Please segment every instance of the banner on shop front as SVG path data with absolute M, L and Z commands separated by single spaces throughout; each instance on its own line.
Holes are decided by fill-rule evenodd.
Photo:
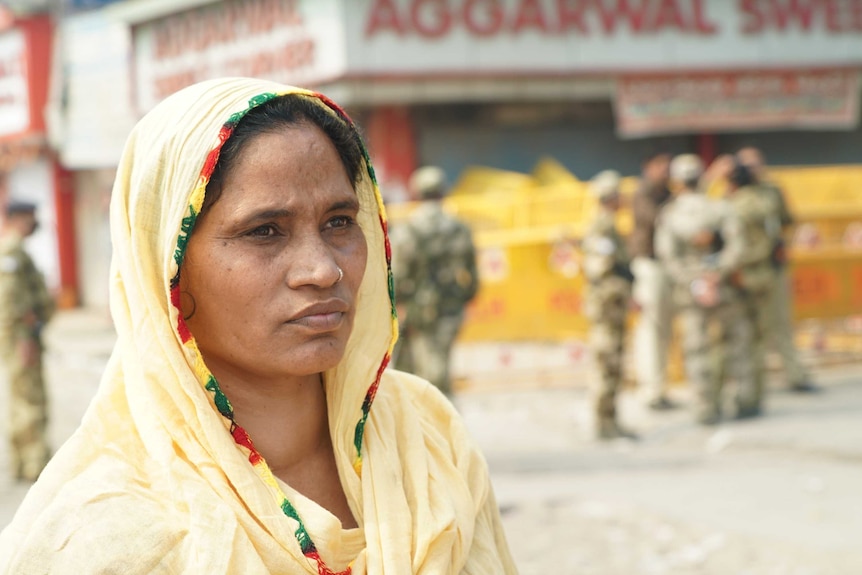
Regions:
M 16 28 L 0 34 L 0 136 L 22 133 L 30 126 L 30 107 L 26 61 L 26 41 L 24 33 Z
M 304 86 L 311 86 L 338 76 L 343 70 L 344 51 L 339 30 L 339 5 L 336 0 L 235 0 L 204 5 L 139 24 L 133 28 L 135 66 L 136 102 L 140 111 L 147 111 L 169 94 L 189 85 L 207 79 L 230 76 L 248 76 Z
M 615 112 L 618 132 L 621 137 L 632 138 L 675 133 L 751 131 L 761 129 L 853 129 L 859 124 L 859 72 L 847 69 L 726 73 L 709 73 L 685 75 L 629 75 L 618 78 L 615 99 Z

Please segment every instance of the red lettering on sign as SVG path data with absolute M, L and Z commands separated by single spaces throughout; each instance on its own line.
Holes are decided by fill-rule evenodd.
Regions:
M 204 51 L 215 45 L 227 44 L 252 35 L 257 35 L 269 32 L 276 28 L 302 26 L 303 21 L 297 5 L 297 0 L 247 0 L 243 2 L 235 2 L 215 4 L 187 12 L 169 16 L 152 24 L 155 59 L 166 59 L 173 58 L 192 52 Z
M 452 19 L 446 0 L 414 0 L 411 6 L 410 15 L 412 28 L 421 35 L 427 38 L 438 38 L 447 34 L 451 27 Z
M 762 32 L 766 23 L 765 15 L 759 9 L 758 0 L 741 0 L 739 4 L 739 10 L 743 18 L 743 22 L 741 30 L 744 34 L 754 34 Z
M 519 35 L 531 31 L 547 34 L 566 34 L 574 32 L 583 35 L 599 32 L 608 35 L 627 32 L 638 35 L 675 31 L 700 35 L 711 35 L 717 32 L 717 24 L 709 18 L 707 0 L 516 0 L 373 0 L 365 26 L 365 36 L 372 37 L 381 33 L 412 34 L 431 39 L 444 37 L 460 26 L 473 36 L 488 37 L 503 34 Z M 833 34 L 862 32 L 862 0 L 735 0 L 741 33 L 750 35 L 771 32 L 799 31 L 805 33 L 820 31 Z M 172 19 L 173 32 L 169 41 L 163 37 L 171 30 L 161 30 L 157 43 L 165 46 L 168 52 L 177 50 L 175 44 L 182 46 L 197 43 L 209 44 L 212 38 L 238 34 L 241 27 L 224 25 L 223 21 L 208 22 L 195 12 L 194 17 Z M 237 18 L 248 20 L 247 29 L 253 31 L 258 28 L 268 29 L 273 19 L 269 15 L 299 19 L 298 12 L 291 1 L 280 15 L 273 12 L 278 0 L 246 0 L 254 9 Z M 235 10 L 224 8 L 222 12 L 234 14 Z
M 606 34 L 615 33 L 619 20 L 623 19 L 627 20 L 631 31 L 636 32 L 641 32 L 644 28 L 646 14 L 649 3 L 641 1 L 636 9 L 631 7 L 629 0 L 619 0 L 616 4 L 616 9 L 607 8 L 603 2 L 599 1 L 593 5 L 598 7 L 599 14 L 603 29 Z
M 473 36 L 486 37 L 504 33 L 516 35 L 532 30 L 545 34 L 565 34 L 573 30 L 586 36 L 591 33 L 590 23 L 606 34 L 612 34 L 624 26 L 637 35 L 672 30 L 695 34 L 707 35 L 716 33 L 717 27 L 708 17 L 706 0 L 522 0 L 507 2 L 500 0 L 407 0 L 401 5 L 395 0 L 374 0 L 365 27 L 366 38 L 380 33 L 415 34 L 427 38 L 440 38 L 450 33 L 458 26 L 463 26 Z M 752 11 L 758 0 L 744 0 L 752 3 Z
M 588 35 L 588 29 L 584 20 L 584 12 L 587 4 L 582 0 L 557 0 L 557 7 L 559 22 L 558 31 L 564 33 L 571 29 L 575 29 L 580 33 L 584 35 Z
M 370 12 L 371 15 L 366 26 L 365 33 L 365 37 L 370 37 L 383 30 L 390 30 L 400 35 L 404 34 L 405 29 L 399 17 L 397 7 L 394 0 L 376 0 L 376 1 Z
M 295 72 L 300 69 L 313 66 L 315 51 L 314 41 L 310 39 L 303 39 L 294 42 L 288 43 L 279 49 L 264 51 L 230 60 L 225 65 L 229 75 L 256 77 L 270 77 Z
M 851 31 L 858 32 L 862 31 L 862 0 L 854 0 L 851 7 L 851 14 L 847 21 L 851 23 Z
M 717 33 L 717 26 L 707 19 L 704 4 L 704 0 L 694 0 L 693 5 L 693 21 L 695 30 L 704 35 L 711 35 Z
M 862 31 L 862 0 L 739 0 L 738 9 L 743 18 L 741 31 L 746 34 L 756 34 L 771 30 L 779 31 L 796 30 L 809 32 L 820 28 L 831 33 L 857 33 Z
M 516 14 L 512 27 L 513 33 L 518 33 L 527 28 L 535 28 L 542 32 L 548 32 L 548 28 L 542 8 L 540 0 L 522 0 L 519 8 Z
M 773 3 L 774 17 L 776 26 L 779 30 L 783 31 L 790 27 L 792 22 L 796 22 L 804 31 L 809 31 L 811 27 L 813 15 L 813 8 L 811 0 L 790 0 L 787 4 L 783 6 L 777 2 Z M 820 1 L 816 0 L 816 4 L 820 6 Z
M 504 22 L 504 12 L 501 4 L 501 0 L 466 0 L 464 7 L 463 17 L 466 28 L 474 35 L 481 37 L 491 36 L 497 34 L 501 29 Z M 480 8 L 484 8 L 484 19 L 476 16 L 481 12 Z
M 655 29 L 671 28 L 673 27 L 683 31 L 686 26 L 676 0 L 661 0 L 654 20 L 651 26 Z

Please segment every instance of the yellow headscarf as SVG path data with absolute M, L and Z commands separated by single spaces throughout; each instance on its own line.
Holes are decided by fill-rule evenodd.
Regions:
M 456 412 L 434 387 L 410 375 L 385 370 L 396 335 L 385 215 L 368 156 L 357 192 L 361 203 L 359 220 L 368 244 L 368 262 L 358 297 L 354 330 L 340 365 L 324 374 L 331 433 L 340 479 L 351 510 L 364 534 L 366 548 L 346 566 L 327 563 L 339 554 L 340 524 L 324 521 L 328 512 L 315 506 L 301 514 L 283 491 L 243 430 L 232 421 L 231 406 L 206 366 L 178 311 L 176 277 L 219 150 L 245 112 L 278 94 L 301 94 L 349 123 L 341 109 L 321 95 L 273 83 L 238 78 L 204 82 L 172 95 L 140 121 L 127 142 L 113 190 L 111 221 L 114 254 L 111 271 L 111 308 L 119 338 L 96 396 L 77 431 L 47 467 L 0 538 L 0 573 L 109 573 L 303 574 L 514 573 L 485 466 Z

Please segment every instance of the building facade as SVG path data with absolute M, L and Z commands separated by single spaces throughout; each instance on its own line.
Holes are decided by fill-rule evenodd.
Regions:
M 124 0 L 92 12 L 71 15 L 63 22 L 63 100 L 56 103 L 60 136 L 55 143 L 64 166 L 75 173 L 81 258 L 89 279 L 105 269 L 104 236 L 86 220 L 107 221 L 91 212 L 106 208 L 109 183 L 126 133 L 134 121 L 168 94 L 190 83 L 217 76 L 249 75 L 317 88 L 348 107 L 365 131 L 385 194 L 394 201 L 405 197 L 405 179 L 418 164 L 441 164 L 453 180 L 469 164 L 528 172 L 541 157 L 554 157 L 584 180 L 605 167 L 636 174 L 642 155 L 653 149 L 697 152 L 707 158 L 749 143 L 763 148 L 773 164 L 858 163 L 862 134 L 859 127 L 860 81 L 862 66 L 862 0 L 637 0 Z M 90 304 L 105 299 L 94 286 L 82 286 L 83 302 Z

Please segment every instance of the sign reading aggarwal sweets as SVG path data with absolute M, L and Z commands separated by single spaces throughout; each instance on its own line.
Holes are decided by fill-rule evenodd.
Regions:
M 443 37 L 459 27 L 476 36 L 483 37 L 532 31 L 544 34 L 614 34 L 627 30 L 635 34 L 646 34 L 674 30 L 697 35 L 711 35 L 717 33 L 722 24 L 708 8 L 716 1 L 702 0 L 558 0 L 554 2 L 539 0 L 448 0 L 412 0 L 406 2 L 395 0 L 374 0 L 366 23 L 365 34 L 369 37 L 388 31 L 400 34 L 415 34 L 431 38 Z M 862 0 L 719 0 L 736 8 L 740 30 L 743 34 L 760 34 L 771 30 L 784 31 L 798 26 L 804 29 L 823 28 L 835 33 L 862 33 Z
M 862 64 L 862 0 L 352 0 L 344 2 L 351 51 L 348 55 L 353 72 L 521 72 L 641 71 L 645 68 L 657 70 L 720 68 Z

